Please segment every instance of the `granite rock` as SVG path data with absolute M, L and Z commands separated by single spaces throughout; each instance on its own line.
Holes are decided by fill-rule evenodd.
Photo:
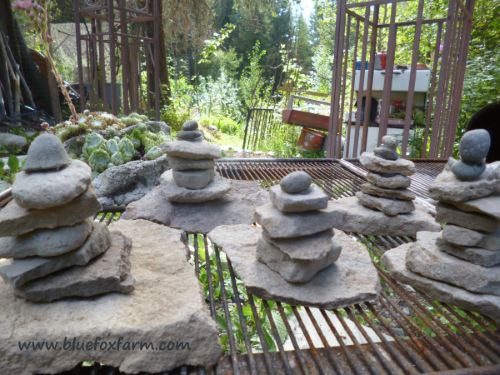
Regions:
M 291 194 L 307 194 L 310 186 L 311 186 L 312 180 L 311 176 L 307 173 L 303 171 L 296 171 L 289 174 L 283 178 L 280 182 L 281 189 L 285 192 Z
M 469 247 L 457 246 L 450 243 L 441 239 L 437 239 L 437 244 L 440 250 L 445 252 L 449 254 L 472 263 L 485 267 L 491 267 L 500 264 L 500 251 L 495 251 L 487 250 L 482 248 L 474 247 Z
M 195 142 L 201 142 L 203 139 L 203 135 L 200 131 L 194 130 L 195 131 L 185 130 L 181 130 L 176 134 L 177 139 L 186 141 Z
M 92 230 L 92 220 L 88 219 L 81 223 L 71 226 L 61 227 L 54 229 L 40 229 L 21 236 L 13 237 L 0 237 L 0 258 L 24 258 L 32 256 L 50 257 L 62 255 L 78 248 L 86 241 Z
M 377 156 L 372 152 L 364 152 L 360 157 L 360 161 L 364 168 L 372 172 L 381 173 L 396 173 L 406 175 L 404 176 L 409 176 L 415 173 L 415 166 L 412 161 L 400 158 L 396 160 L 388 160 L 381 158 Z
M 477 213 L 471 213 L 462 211 L 452 206 L 441 203 L 438 203 L 436 207 L 436 220 L 441 223 L 453 224 L 462 227 L 487 233 L 492 233 L 500 230 L 500 224 L 494 219 L 488 216 Z
M 84 266 L 75 266 L 30 282 L 14 290 L 16 295 L 32 302 L 50 302 L 64 298 L 75 297 L 90 297 L 114 292 L 128 294 L 134 290 L 134 280 L 130 273 L 131 266 L 129 257 L 132 244 L 130 239 L 115 231 L 111 236 L 111 246 L 107 251 Z
M 483 163 L 487 155 L 491 145 L 491 140 L 490 135 L 488 131 L 484 129 L 476 129 L 468 131 L 462 136 L 459 147 L 459 151 L 462 162 L 463 161 L 470 164 L 478 164 Z
M 422 276 L 448 283 L 467 290 L 474 293 L 489 294 L 500 296 L 500 266 L 486 268 L 469 262 L 450 255 L 440 250 L 437 240 L 438 240 L 441 234 L 434 232 L 424 232 L 417 233 L 417 246 L 412 247 L 408 250 L 406 258 L 406 265 L 409 270 Z
M 271 238 L 290 238 L 310 235 L 324 231 L 333 227 L 335 222 L 338 220 L 337 215 L 334 210 L 334 206 L 330 201 L 325 209 L 315 211 L 298 213 L 282 213 L 270 203 L 260 206 L 255 209 L 255 221 L 265 228 Z
M 15 287 L 19 287 L 31 280 L 37 279 L 66 268 L 77 265 L 81 266 L 87 264 L 90 260 L 103 253 L 110 247 L 110 235 L 107 227 L 102 224 L 94 223 L 94 227 L 92 233 L 81 247 L 71 252 L 55 257 L 46 258 L 38 257 L 34 257 L 23 259 L 0 259 L 0 275 L 4 280 L 9 282 Z
M 57 136 L 47 133 L 43 133 L 36 138 L 31 144 L 28 150 L 26 161 L 24 168 L 24 172 L 36 172 L 62 169 L 70 165 L 70 160 L 65 150 L 63 145 Z
M 204 169 L 206 170 L 201 170 L 179 171 L 173 170 L 173 178 L 177 186 L 188 189 L 192 189 L 196 190 L 205 188 L 213 179 L 215 175 L 214 169 Z
M 283 279 L 292 283 L 305 283 L 310 281 L 320 271 L 328 267 L 332 264 L 339 258 L 341 251 L 341 247 L 335 244 L 333 240 L 330 241 L 330 249 L 322 259 L 312 260 L 293 260 L 271 243 L 266 242 L 262 237 L 258 240 L 256 254 L 257 260 L 265 264 L 271 269 L 280 274 Z
M 0 209 L 0 237 L 7 236 L 17 236 L 25 234 L 38 229 L 51 229 L 63 226 L 71 226 L 81 222 L 87 218 L 95 215 L 101 208 L 93 190 L 91 186 L 86 192 L 71 202 L 64 205 L 43 210 L 33 210 L 27 209 L 19 205 L 15 200 L 11 200 L 4 208 Z
M 216 362 L 221 354 L 217 326 L 211 318 L 193 268 L 186 259 L 186 246 L 182 243 L 180 231 L 142 220 L 134 221 L 120 220 L 110 225 L 111 231 L 118 231 L 132 240 L 132 249 L 130 254 L 131 272 L 136 281 L 134 293 L 127 295 L 113 293 L 89 299 L 78 299 L 62 300 L 46 304 L 34 304 L 15 297 L 11 288 L 0 281 L 0 317 L 0 373 L 7 374 L 59 373 L 73 368 L 82 361 L 93 361 L 118 368 L 122 373 L 157 373 L 170 371 L 183 365 L 208 367 Z M 48 342 L 61 342 L 65 336 L 70 340 L 74 337 L 80 342 L 120 342 L 122 350 L 110 350 L 110 345 L 103 349 L 98 345 L 97 350 L 23 351 L 16 350 L 18 341 L 39 341 L 41 337 Z M 154 344 L 156 350 L 134 349 L 129 345 L 136 341 Z M 166 351 L 159 348 L 160 343 L 165 343 Z M 130 350 L 122 349 L 128 341 Z
M 178 171 L 188 170 L 215 169 L 215 164 L 214 160 L 210 159 L 205 159 L 195 160 L 175 157 L 171 156 L 167 156 L 168 161 L 171 168 Z
M 360 204 L 356 197 L 346 197 L 334 201 L 333 206 L 338 215 L 334 227 L 344 231 L 372 235 L 408 236 L 415 237 L 417 232 L 425 230 L 428 231 L 438 231 L 441 229 L 439 224 L 435 222 L 433 217 L 424 206 L 416 202 L 414 211 L 408 214 L 393 216 L 388 216 L 381 212 L 367 208 Z
M 273 186 L 269 191 L 271 201 L 276 208 L 283 212 L 292 213 L 303 212 L 323 209 L 327 207 L 329 196 L 322 190 L 314 184 L 308 188 L 307 193 L 301 194 L 291 194 L 286 192 L 278 185 Z
M 171 156 L 196 160 L 205 159 L 213 159 L 221 157 L 221 151 L 219 147 L 215 145 L 205 142 L 191 142 L 178 140 L 166 144 L 164 148 L 168 155 Z
M 404 244 L 398 247 L 385 252 L 381 259 L 382 263 L 391 276 L 403 283 L 408 284 L 434 299 L 472 311 L 478 311 L 490 317 L 500 323 L 500 297 L 492 295 L 472 293 L 449 284 L 424 277 L 412 272 L 406 268 L 405 261 L 408 250 L 413 247 L 418 245 L 414 242 Z
M 450 224 L 444 226 L 442 234 L 442 238 L 449 243 L 460 246 L 469 247 L 477 247 L 493 251 L 500 251 L 500 230 L 490 235 L 480 232 L 465 228 Z
M 361 191 L 366 194 L 379 197 L 392 199 L 397 200 L 403 200 L 410 201 L 416 198 L 415 194 L 409 190 L 405 189 L 389 189 L 377 187 L 377 186 L 370 183 L 365 183 L 361 185 Z
M 377 272 L 372 263 L 368 252 L 364 246 L 341 232 L 337 233 L 335 240 L 338 245 L 342 247 L 342 253 L 335 263 L 317 274 L 310 282 L 302 284 L 287 283 L 279 274 L 257 260 L 256 247 L 261 234 L 261 229 L 250 225 L 235 225 L 233 226 L 219 226 L 208 234 L 209 239 L 224 251 L 230 260 L 233 268 L 248 289 L 254 294 L 263 298 L 277 300 L 296 305 L 306 305 L 329 309 L 350 305 L 364 301 L 372 301 L 376 299 L 380 288 Z
M 495 195 L 477 199 L 470 200 L 463 202 L 456 202 L 452 204 L 461 210 L 469 212 L 475 212 L 487 215 L 496 219 L 496 220 L 500 220 L 500 195 Z
M 197 203 L 220 199 L 231 190 L 231 182 L 228 180 L 216 174 L 212 181 L 204 188 L 199 190 L 187 189 L 179 186 L 174 182 L 172 170 L 168 170 L 160 178 L 160 186 L 165 198 L 171 202 L 184 203 Z
M 399 200 L 377 197 L 363 193 L 364 192 L 357 192 L 356 196 L 361 204 L 366 207 L 377 210 L 382 212 L 388 216 L 395 216 L 401 214 L 406 214 L 411 212 L 415 210 L 415 206 L 412 201 L 404 200 Z
M 122 217 L 126 219 L 144 219 L 163 224 L 192 233 L 207 233 L 219 225 L 240 224 L 250 224 L 254 223 L 253 214 L 255 207 L 269 202 L 269 197 L 267 191 L 259 186 L 256 181 L 232 180 L 231 183 L 233 187 L 229 192 L 220 199 L 193 204 L 169 202 L 159 187 L 155 189 L 140 200 L 128 205 Z
M 411 178 L 400 174 L 383 174 L 371 172 L 368 172 L 366 176 L 367 180 L 374 185 L 383 188 L 391 189 L 408 188 L 411 184 Z
M 61 170 L 36 173 L 19 172 L 16 176 L 15 182 L 12 187 L 12 195 L 18 204 L 26 208 L 37 209 L 45 209 L 60 206 L 70 202 L 85 192 L 88 188 L 91 182 L 91 170 L 89 166 L 83 162 L 78 160 L 73 160 L 70 165 Z

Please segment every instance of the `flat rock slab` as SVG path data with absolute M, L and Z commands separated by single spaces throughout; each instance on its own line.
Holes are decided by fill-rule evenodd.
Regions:
M 472 247 L 483 248 L 487 250 L 496 251 L 500 252 L 500 230 L 490 235 L 458 226 L 448 224 L 443 227 L 442 238 L 448 242 L 455 245 L 467 247 Z
M 392 189 L 382 188 L 377 186 L 370 183 L 365 183 L 361 185 L 361 191 L 367 194 L 380 197 L 393 199 L 404 200 L 413 200 L 417 197 L 414 193 L 407 189 Z
M 94 227 L 92 233 L 81 247 L 69 253 L 60 256 L 48 258 L 34 257 L 23 259 L 0 259 L 0 276 L 5 280 L 9 282 L 15 287 L 19 287 L 29 281 L 37 279 L 58 271 L 77 265 L 83 266 L 93 259 L 107 250 L 110 245 L 110 235 L 107 227 L 99 223 L 94 223 Z
M 500 264 L 500 251 L 493 251 L 481 248 L 473 247 L 468 247 L 456 246 L 450 243 L 443 240 L 438 240 L 438 245 L 441 250 L 447 253 L 459 258 L 478 265 L 485 267 L 492 267 Z
M 182 188 L 193 189 L 203 189 L 211 182 L 215 175 L 214 169 L 206 169 L 202 170 L 197 170 L 183 171 L 173 170 L 172 174 L 176 185 Z
M 209 366 L 216 362 L 221 352 L 216 324 L 211 319 L 193 268 L 188 262 L 186 248 L 182 242 L 180 231 L 142 220 L 130 221 L 121 220 L 109 226 L 112 231 L 118 231 L 132 240 L 133 246 L 131 252 L 132 273 L 136 281 L 134 293 L 127 295 L 115 293 L 86 300 L 64 300 L 46 304 L 34 304 L 15 297 L 9 285 L 0 283 L 0 297 L 2 301 L 0 315 L 0 373 L 7 374 L 58 373 L 72 368 L 82 361 L 95 361 L 118 368 L 123 372 L 128 373 L 169 371 L 182 365 Z M 43 340 L 61 344 L 64 337 L 82 342 L 93 342 L 99 337 L 101 342 L 121 342 L 121 349 L 127 343 L 130 350 L 101 350 L 98 345 L 97 350 L 57 350 L 19 351 L 18 341 L 36 341 Z M 154 349 L 160 349 L 159 344 L 174 350 L 149 350 L 131 349 L 131 343 L 138 342 L 152 343 Z
M 441 223 L 452 224 L 473 230 L 489 233 L 500 231 L 500 225 L 498 221 L 488 216 L 472 212 L 465 212 L 460 210 L 453 206 L 440 203 L 436 206 L 436 220 Z
M 203 159 L 213 159 L 221 157 L 221 150 L 218 146 L 211 144 L 207 142 L 192 142 L 180 140 L 167 143 L 164 148 L 169 157 L 170 156 L 181 158 L 198 160 Z
M 430 279 L 419 275 L 407 269 L 405 261 L 408 250 L 414 246 L 419 246 L 415 243 L 407 243 L 388 251 L 382 256 L 381 261 L 390 275 L 403 283 L 408 284 L 434 299 L 472 311 L 477 311 L 490 317 L 500 323 L 500 297 L 492 295 L 472 293 L 465 290 L 446 283 Z
M 32 173 L 23 172 L 19 172 L 12 187 L 12 195 L 18 204 L 26 208 L 37 209 L 45 209 L 60 206 L 68 203 L 84 193 L 88 188 L 91 182 L 91 170 L 89 166 L 83 162 L 78 160 L 72 160 L 71 164 L 62 170 Z
M 49 257 L 62 255 L 76 249 L 82 245 L 91 233 L 93 227 L 91 219 L 87 219 L 81 223 L 71 226 L 62 227 L 54 229 L 40 229 L 24 235 L 15 237 L 0 237 L 0 258 L 25 258 L 31 256 Z
M 334 227 L 344 231 L 372 235 L 410 236 L 415 237 L 417 232 L 422 231 L 438 231 L 441 229 L 439 224 L 435 222 L 434 218 L 427 210 L 424 206 L 416 202 L 414 211 L 408 214 L 401 215 L 390 217 L 379 211 L 367 208 L 360 204 L 356 197 L 348 197 L 339 199 L 333 202 L 334 210 L 337 214 Z
M 416 209 L 412 201 L 391 199 L 367 194 L 361 191 L 356 193 L 356 196 L 362 205 L 382 212 L 388 216 L 395 216 L 401 214 L 406 214 L 410 213 Z
M 429 187 L 429 192 L 432 198 L 440 201 L 449 202 L 462 202 L 485 197 L 500 192 L 500 179 L 488 179 L 481 176 L 480 179 L 473 181 L 459 181 L 447 165 L 444 170 L 440 173 Z
M 259 186 L 257 182 L 249 181 L 231 180 L 232 188 L 222 199 L 200 203 L 176 203 L 167 201 L 159 186 L 140 200 L 132 203 L 128 206 L 122 217 L 129 220 L 138 219 L 144 219 L 193 233 L 207 233 L 219 225 L 250 224 L 254 223 L 253 212 L 255 207 L 269 202 L 268 192 Z
M 85 193 L 71 202 L 61 206 L 42 210 L 35 210 L 27 209 L 19 205 L 15 200 L 11 200 L 4 208 L 0 209 L 0 237 L 7 236 L 16 236 L 25 234 L 38 229 L 50 229 L 62 226 L 70 226 L 82 222 L 87 218 L 95 215 L 101 208 L 93 189 L 90 187 Z
M 387 160 L 377 156 L 372 152 L 364 152 L 360 157 L 360 162 L 363 166 L 365 168 L 372 172 L 381 173 L 397 173 L 409 176 L 415 173 L 415 166 L 413 162 L 407 159 Z
M 392 189 L 403 188 L 408 188 L 411 184 L 411 178 L 400 174 L 387 175 L 371 172 L 367 172 L 366 179 L 373 184 L 379 187 L 384 188 Z
M 278 274 L 262 263 L 257 260 L 257 243 L 261 235 L 261 229 L 250 225 L 236 225 L 232 226 L 221 226 L 208 233 L 208 238 L 226 253 L 236 273 L 250 291 L 256 295 L 268 299 L 273 299 L 296 305 L 301 304 L 323 308 L 336 308 L 366 301 L 372 301 L 376 299 L 380 288 L 377 272 L 373 265 L 367 250 L 363 245 L 344 234 L 339 232 L 335 237 L 336 243 L 342 247 L 342 252 L 338 260 L 331 266 L 319 272 L 310 282 L 303 284 L 288 283 Z
M 457 202 L 453 204 L 458 208 L 470 212 L 476 212 L 487 215 L 496 219 L 496 220 L 500 220 L 500 195 L 492 196 L 471 200 L 464 202 Z M 498 183 L 500 186 L 500 181 Z
M 190 170 L 211 169 L 215 169 L 215 163 L 213 159 L 199 159 L 197 160 L 181 158 L 171 156 L 167 156 L 168 162 L 170 166 L 173 170 Z
M 317 210 L 326 208 L 328 203 L 329 197 L 324 191 L 317 186 L 313 184 L 303 193 L 299 193 L 291 194 L 283 191 L 280 185 L 276 185 L 270 188 L 269 192 L 271 201 L 276 208 L 283 212 L 287 212 L 291 213 L 302 212 Z
M 33 302 L 49 302 L 70 297 L 88 297 L 115 292 L 128 294 L 134 290 L 134 280 L 130 273 L 131 266 L 129 257 L 132 245 L 131 240 L 117 232 L 112 232 L 111 237 L 111 247 L 103 254 L 84 266 L 75 266 L 40 279 L 35 280 L 15 289 L 16 295 Z
M 413 272 L 432 279 L 448 283 L 475 293 L 500 295 L 500 266 L 488 267 L 483 267 L 458 258 L 448 254 L 441 250 L 439 246 L 440 233 L 423 231 L 417 234 L 417 246 L 410 248 L 407 254 L 406 264 L 407 268 Z

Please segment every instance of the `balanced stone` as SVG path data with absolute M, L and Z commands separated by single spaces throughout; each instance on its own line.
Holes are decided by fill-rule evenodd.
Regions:
M 332 246 L 332 239 L 334 235 L 333 229 L 329 229 L 312 235 L 292 238 L 288 239 L 281 239 L 271 238 L 265 229 L 262 232 L 262 237 L 264 241 L 273 245 L 292 260 L 320 260 L 325 258 L 331 250 Z
M 60 140 L 54 135 L 47 133 L 45 133 L 38 136 L 31 144 L 28 150 L 24 171 L 29 172 L 36 172 L 62 169 L 68 166 L 71 162 Z
M 29 281 L 46 276 L 50 274 L 69 267 L 77 265 L 86 265 L 90 260 L 103 253 L 110 247 L 110 235 L 107 227 L 102 224 L 94 223 L 94 227 L 92 232 L 83 245 L 78 249 L 60 256 L 48 258 L 36 257 L 12 260 L 8 259 L 0 260 L 0 275 L 4 280 L 9 282 L 15 287 L 21 286 Z
M 306 194 L 291 194 L 286 192 L 278 185 L 273 186 L 269 191 L 270 198 L 273 205 L 281 211 L 291 213 L 317 210 L 326 208 L 328 204 L 328 195 L 322 190 L 320 188 L 313 184 L 308 189 Z
M 396 215 L 409 213 L 415 210 L 415 204 L 411 201 L 406 201 L 377 197 L 366 194 L 362 192 L 357 192 L 356 196 L 361 204 L 366 207 L 378 210 L 389 216 L 396 216 Z
M 469 212 L 475 212 L 487 215 L 496 219 L 496 220 L 500 220 L 500 195 L 495 195 L 477 199 L 470 200 L 463 202 L 455 202 L 452 204 L 461 210 Z
M 101 207 L 91 186 L 85 193 L 69 203 L 64 205 L 44 210 L 30 210 L 20 206 L 15 200 L 11 200 L 5 207 L 0 210 L 0 237 L 7 236 L 17 236 L 25 234 L 38 229 L 48 228 L 56 228 L 62 226 L 70 226 L 82 222 L 88 217 L 93 216 L 99 211 Z
M 435 232 L 419 232 L 417 235 L 417 246 L 411 247 L 408 252 L 406 258 L 406 264 L 409 270 L 423 276 L 436 280 L 448 283 L 465 289 L 474 293 L 491 294 L 500 296 L 500 266 L 486 268 L 469 262 L 450 255 L 440 250 L 437 240 L 439 239 L 440 234 Z
M 70 202 L 87 191 L 91 181 L 91 170 L 89 166 L 83 162 L 78 160 L 73 160 L 70 165 L 63 169 L 58 171 L 52 171 L 37 173 L 31 173 L 21 172 L 16 175 L 15 181 L 12 187 L 12 195 L 18 204 L 26 208 L 37 209 L 45 209 L 60 206 Z
M 479 164 L 483 163 L 487 155 L 491 145 L 491 141 L 490 136 L 488 131 L 484 129 L 477 129 L 468 131 L 463 135 L 460 142 L 459 151 L 461 159 L 464 162 L 472 164 Z
M 197 121 L 193 120 L 187 120 L 182 126 L 182 130 L 185 131 L 194 131 L 198 129 L 198 125 Z
M 436 207 L 436 220 L 441 223 L 453 224 L 462 227 L 487 233 L 492 233 L 498 231 L 500 228 L 498 221 L 488 216 L 476 213 L 471 213 L 462 211 L 452 206 L 441 203 L 438 203 Z
M 311 260 L 293 260 L 286 254 L 277 247 L 261 238 L 260 238 L 257 244 L 256 256 L 259 261 L 265 264 L 271 269 L 279 273 L 284 280 L 293 283 L 304 283 L 308 282 L 314 278 L 318 272 L 330 266 L 339 258 L 341 251 L 341 247 L 335 244 L 334 241 L 330 240 L 330 249 L 323 258 Z
M 111 232 L 111 245 L 107 251 L 90 262 L 85 266 L 75 266 L 30 282 L 14 290 L 16 295 L 33 302 L 47 302 L 70 297 L 89 297 L 113 292 L 129 294 L 134 290 L 134 281 L 130 273 L 131 266 L 129 257 L 132 245 L 131 240 L 118 232 Z
M 486 168 L 486 164 L 484 162 L 479 164 L 470 164 L 466 163 L 461 160 L 456 160 L 451 157 L 448 160 L 448 164 L 451 170 L 457 179 L 461 181 L 473 181 L 477 179 L 482 175 Z
M 412 161 L 400 158 L 396 160 L 388 160 L 381 158 L 377 156 L 372 152 L 364 152 L 360 157 L 360 161 L 363 166 L 368 170 L 372 172 L 383 173 L 397 173 L 409 176 L 415 173 L 415 166 Z
M 367 180 L 374 185 L 382 188 L 393 189 L 406 188 L 411 185 L 411 178 L 400 174 L 385 174 L 370 172 L 368 172 L 366 176 Z
M 208 201 L 222 198 L 231 188 L 231 184 L 228 180 L 217 175 L 214 178 L 205 188 L 197 190 L 183 188 L 175 184 L 173 176 L 173 172 L 169 170 L 162 175 L 160 179 L 160 187 L 166 199 L 172 202 L 187 203 L 195 203 Z
M 177 139 L 182 140 L 194 142 L 201 142 L 203 139 L 203 134 L 199 131 L 180 130 L 177 134 Z
M 465 228 L 449 224 L 444 226 L 442 234 L 442 238 L 448 242 L 455 245 L 469 247 L 478 247 L 493 251 L 500 251 L 500 230 L 499 230 L 491 235 Z
M 215 175 L 214 169 L 206 169 L 204 170 L 199 170 L 181 171 L 173 170 L 173 178 L 177 186 L 182 188 L 193 189 L 202 189 L 206 187 L 213 179 Z
M 88 237 L 92 230 L 92 221 L 88 219 L 81 223 L 71 226 L 61 227 L 54 229 L 40 229 L 21 236 L 13 237 L 0 237 L 0 258 L 25 258 L 31 256 L 52 257 L 64 254 L 76 249 L 82 245 Z
M 170 167 L 174 170 L 180 171 L 187 170 L 213 169 L 215 167 L 215 163 L 213 159 L 206 159 L 196 160 L 174 157 L 167 154 L 167 157 Z
M 469 247 L 457 246 L 442 239 L 437 239 L 437 245 L 439 246 L 440 250 L 459 258 L 463 259 L 469 262 L 485 267 L 491 267 L 500 264 L 500 251 L 493 251 L 482 248 L 476 247 Z
M 417 197 L 414 193 L 406 189 L 389 189 L 378 187 L 374 185 L 369 183 L 361 184 L 361 190 L 363 193 L 378 197 L 409 201 L 413 200 Z
M 324 231 L 333 227 L 338 215 L 334 210 L 334 205 L 330 201 L 325 209 L 314 211 L 298 213 L 283 213 L 276 208 L 271 203 L 255 208 L 255 221 L 264 227 L 265 229 L 272 238 L 290 238 L 310 235 L 316 233 Z
M 183 158 L 198 160 L 203 159 L 213 159 L 221 157 L 221 151 L 219 147 L 206 142 L 191 142 L 178 140 L 166 144 L 164 148 L 168 155 L 176 157 Z
M 280 182 L 281 189 L 285 192 L 291 194 L 307 194 L 310 186 L 311 186 L 312 180 L 311 176 L 307 173 L 302 171 L 297 171 L 289 174 L 283 178 Z
M 389 135 L 382 136 L 382 144 L 374 149 L 374 154 L 377 156 L 387 160 L 396 160 L 400 157 L 397 152 L 397 141 L 394 137 Z

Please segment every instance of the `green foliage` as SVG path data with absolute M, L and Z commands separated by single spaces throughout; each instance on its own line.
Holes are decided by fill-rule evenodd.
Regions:
M 266 51 L 261 49 L 260 41 L 257 41 L 253 47 L 249 55 L 249 61 L 242 74 L 239 82 L 241 99 L 243 105 L 243 109 L 245 112 L 258 105 L 259 101 L 265 101 L 270 97 L 271 86 L 264 76 L 264 69 L 262 65 L 262 58 L 266 55 Z
M 210 57 L 222 46 L 224 42 L 235 29 L 236 25 L 229 23 L 222 27 L 219 32 L 214 32 L 212 39 L 205 40 L 205 45 L 203 49 L 200 54 L 200 58 L 199 63 L 206 63 L 210 62 Z
M 109 154 L 105 149 L 101 148 L 100 148 L 91 152 L 91 153 L 88 159 L 88 163 L 92 170 L 99 173 L 102 172 L 107 169 L 110 163 L 110 158 Z
M 230 118 L 220 115 L 217 116 L 205 116 L 200 118 L 199 122 L 200 126 L 207 127 L 213 125 L 217 127 L 218 131 L 226 134 L 233 135 L 242 135 L 242 128 L 240 124 Z

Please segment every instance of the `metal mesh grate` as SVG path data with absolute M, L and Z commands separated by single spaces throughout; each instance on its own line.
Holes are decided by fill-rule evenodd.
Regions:
M 399 284 L 386 274 L 378 262 L 383 251 L 411 240 L 410 238 L 383 236 L 353 236 L 365 245 L 378 269 L 383 289 L 378 303 L 364 303 L 338 309 L 328 310 L 286 304 L 259 298 L 249 293 L 235 274 L 224 253 L 210 243 L 205 235 L 188 232 L 188 241 L 196 274 L 203 285 L 212 317 L 217 321 L 225 354 L 216 366 L 208 369 L 183 367 L 169 373 L 174 374 L 405 374 L 437 372 L 453 374 L 500 374 L 500 332 L 494 322 L 487 317 L 432 300 L 404 285 Z M 305 170 L 333 197 L 352 195 L 364 180 L 334 160 L 223 160 L 217 163 L 217 170 L 227 178 L 259 180 L 267 186 L 293 170 Z M 429 180 L 417 176 L 426 175 L 430 179 L 438 173 L 442 164 L 417 163 L 418 172 L 416 179 L 424 188 Z M 98 365 L 88 367 L 80 366 L 68 373 L 116 374 L 118 370 Z M 97 219 L 107 223 L 120 218 L 120 212 L 98 214 Z

